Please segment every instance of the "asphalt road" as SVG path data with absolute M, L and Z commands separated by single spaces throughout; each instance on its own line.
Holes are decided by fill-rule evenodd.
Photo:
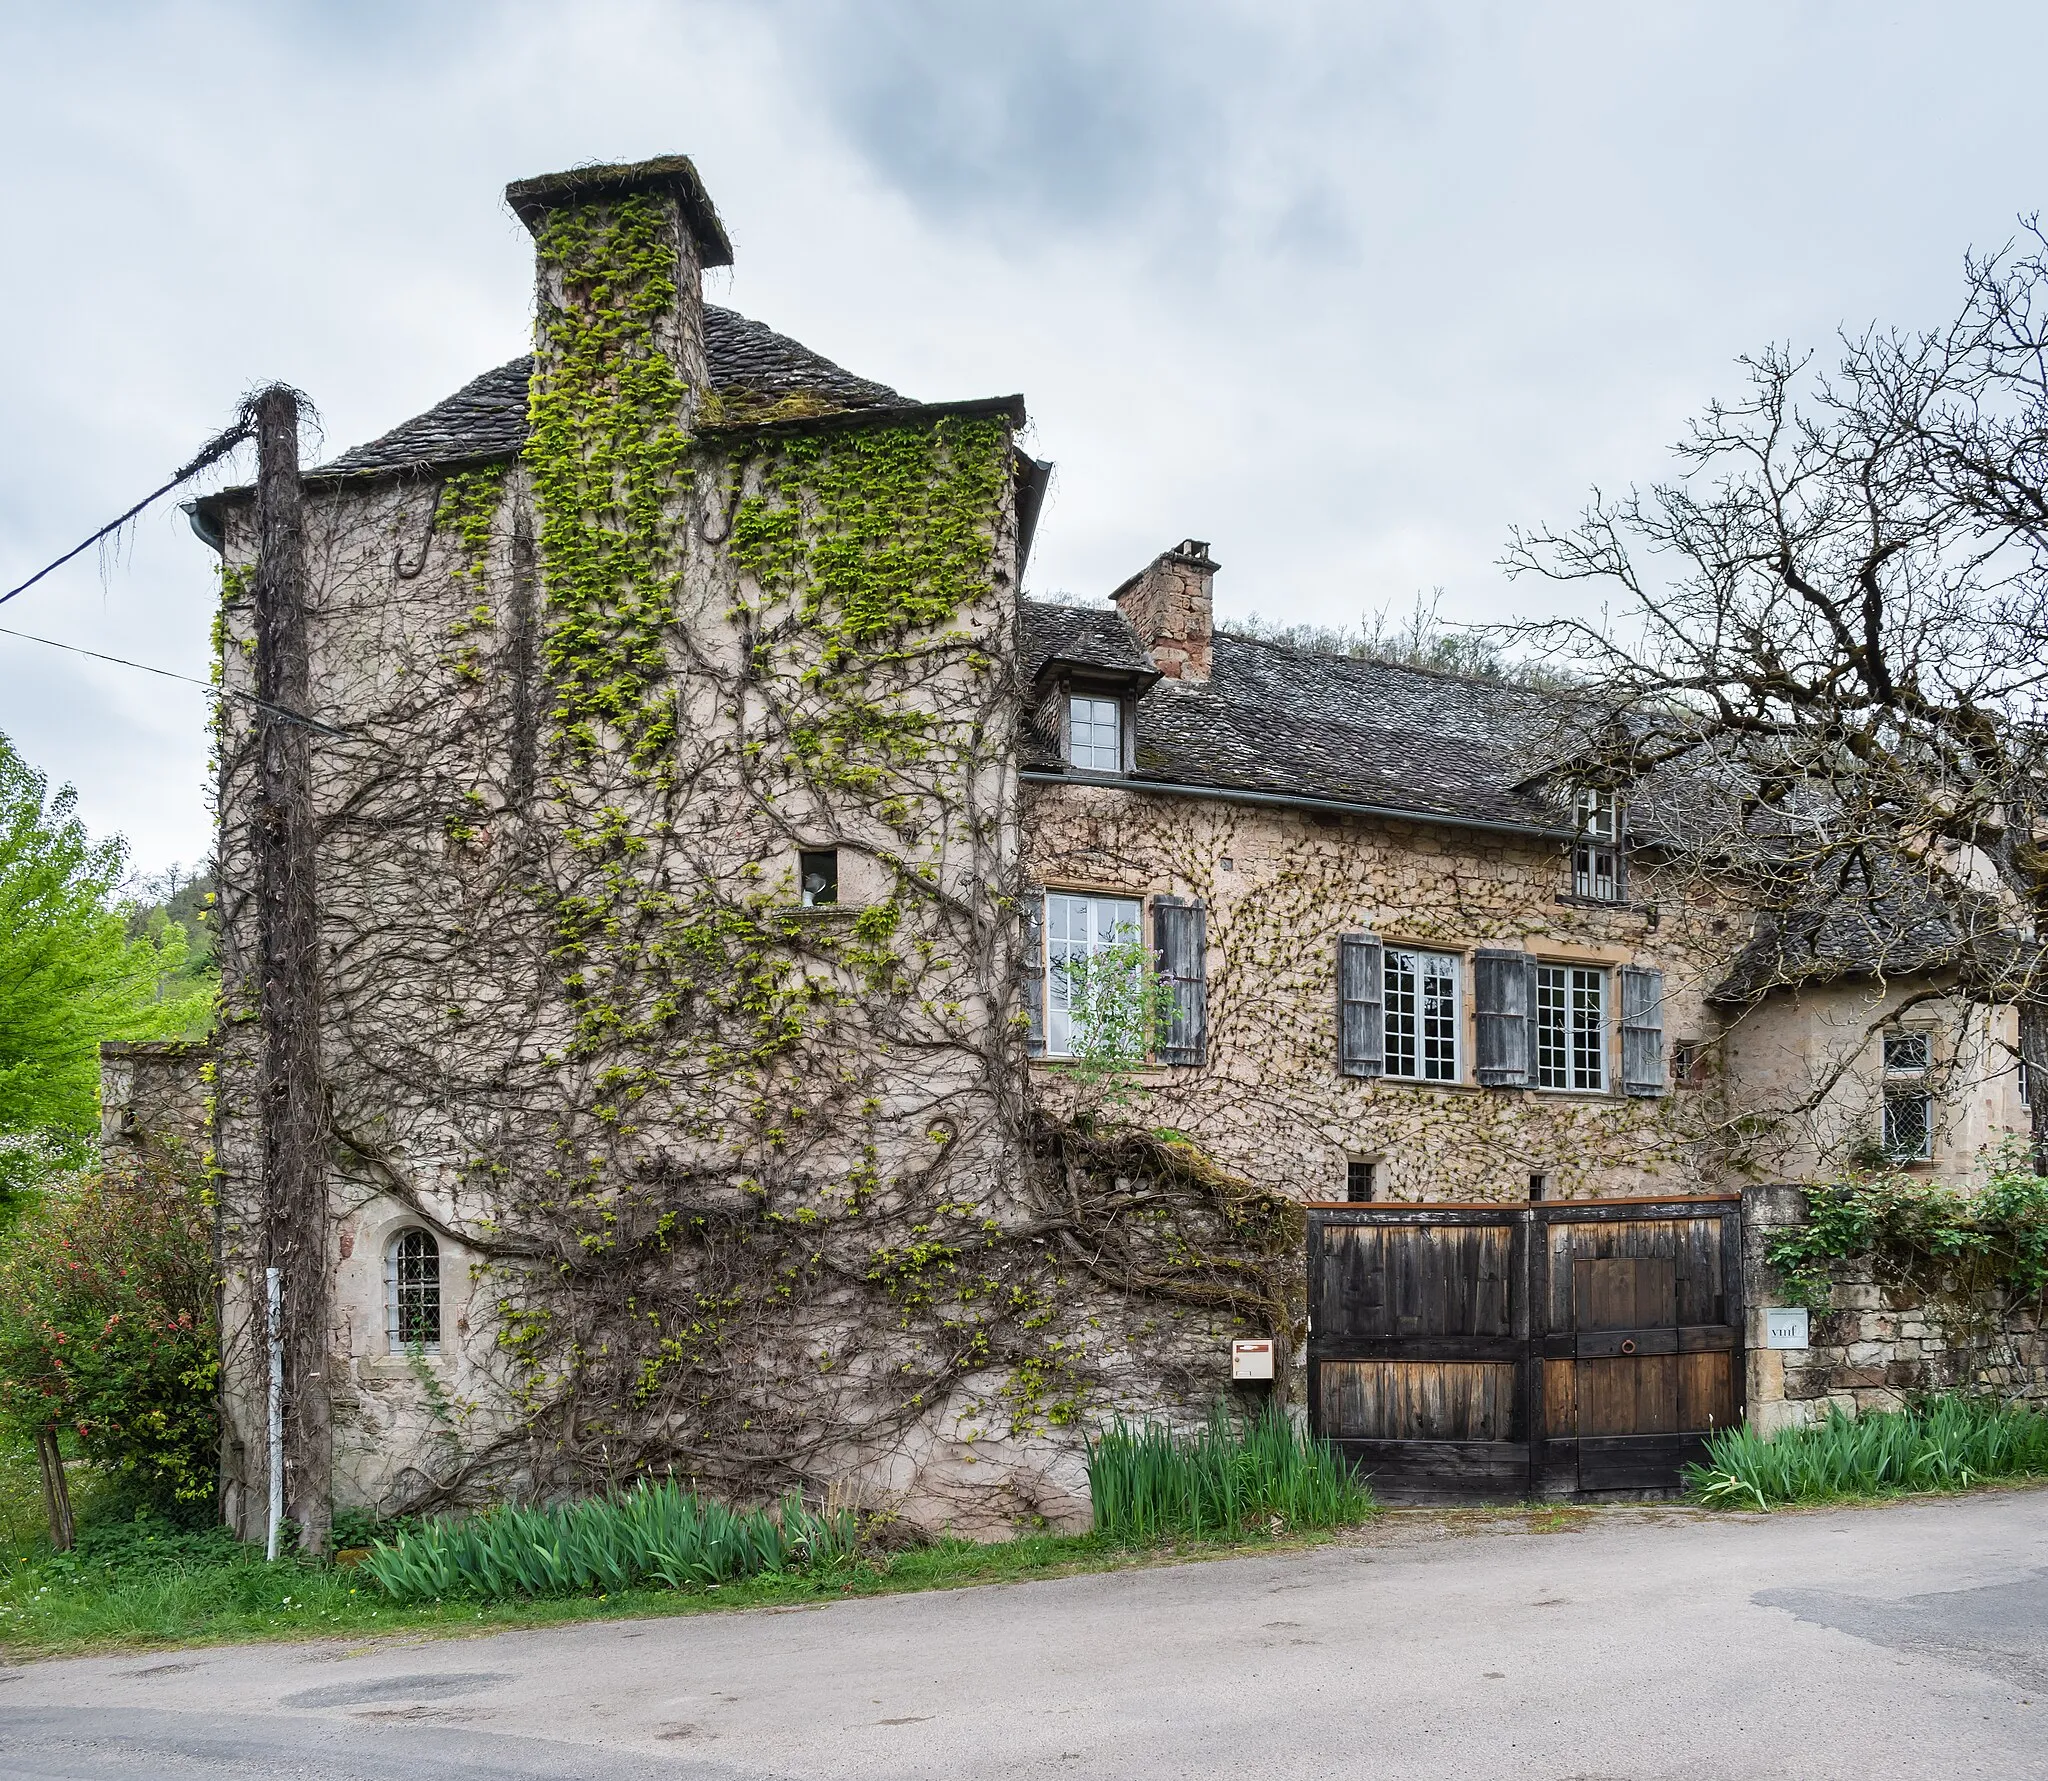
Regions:
M 1606 1511 L 1551 1532 L 1539 1517 L 1505 1517 L 1476 1532 L 1407 1517 L 1344 1547 L 945 1593 L 436 1641 L 248 1647 L 32 1664 L 0 1671 L 0 1777 L 21 1778 L 357 1777 L 409 1781 L 526 1777 L 726 1781 L 730 1778 L 1231 1777 L 1538 1777 L 1545 1781 L 2048 1777 L 2048 1492 L 2038 1490 L 1861 1510 L 1715 1519 L 1660 1511 Z

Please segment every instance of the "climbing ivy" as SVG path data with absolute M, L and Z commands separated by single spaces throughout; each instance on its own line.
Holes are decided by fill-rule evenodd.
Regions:
M 1765 1258 L 1784 1282 L 1791 1301 L 1821 1311 L 1829 1307 L 1838 1264 L 1867 1259 L 1898 1273 L 1927 1276 L 1927 1283 L 1971 1299 L 1998 1289 L 2024 1299 L 2040 1299 L 2048 1290 L 2048 1183 L 2015 1157 L 1993 1172 L 1984 1187 L 1968 1192 L 1894 1173 L 1854 1174 L 1838 1183 L 1804 1189 L 1807 1220 L 1768 1239 Z
M 493 1376 L 457 1429 L 426 1400 L 401 1507 L 687 1471 L 740 1493 L 817 1486 L 925 1425 L 939 1441 L 1019 1438 L 1065 1427 L 1144 1380 L 1143 1409 L 1177 1393 L 1206 1409 L 1222 1333 L 1296 1327 L 1296 1249 L 1271 1201 L 1181 1144 L 1048 1118 L 1027 1101 L 1015 1009 L 1018 677 L 1007 417 L 814 414 L 802 402 L 738 411 L 688 384 L 680 245 L 661 201 L 636 196 L 552 212 L 539 226 L 542 290 L 528 441 L 516 466 L 465 471 L 432 490 L 427 552 L 410 547 L 430 491 L 400 484 L 377 493 L 348 613 L 365 635 L 357 743 L 335 753 L 337 838 L 326 864 L 336 1130 L 345 1174 L 370 1198 L 406 1204 L 471 1258 L 470 1346 Z M 791 866 L 814 845 L 838 849 L 844 904 L 802 907 Z
M 611 741 L 642 774 L 659 777 L 675 733 L 674 707 L 661 695 L 667 664 L 665 633 L 675 623 L 679 569 L 671 504 L 689 483 L 686 389 L 659 333 L 676 304 L 678 248 L 672 223 L 656 197 L 640 193 L 611 205 L 562 208 L 549 214 L 537 246 L 548 275 L 538 324 L 543 341 L 530 391 L 529 437 L 524 456 L 539 511 L 550 620 L 544 648 L 555 700 L 552 716 L 559 738 L 572 753 L 590 753 Z

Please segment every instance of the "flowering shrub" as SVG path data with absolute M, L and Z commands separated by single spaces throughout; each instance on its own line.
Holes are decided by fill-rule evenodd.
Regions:
M 210 1210 L 199 1187 L 162 1168 L 109 1168 L 49 1188 L 0 1252 L 0 1421 L 27 1435 L 48 1427 L 71 1432 L 83 1457 L 148 1498 L 197 1504 L 211 1497 L 217 1477 L 218 1321 Z

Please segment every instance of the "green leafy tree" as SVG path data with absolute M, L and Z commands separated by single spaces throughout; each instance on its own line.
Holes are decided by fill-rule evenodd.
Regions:
M 218 1332 L 211 1210 L 200 1186 L 163 1165 L 130 1166 L 65 1177 L 38 1198 L 0 1255 L 0 1425 L 32 1438 L 52 1429 L 66 1434 L 83 1457 L 142 1496 L 165 1506 L 205 1503 L 216 1487 Z
M 1172 987 L 1159 976 L 1150 950 L 1135 936 L 1118 940 L 1087 956 L 1055 961 L 1052 969 L 1065 984 L 1071 1013 L 1072 1051 L 1066 1067 L 1111 1106 L 1130 1098 L 1132 1073 L 1165 1042 L 1178 1006 Z
M 0 1200 L 45 1169 L 53 1156 L 76 1163 L 97 1121 L 97 1047 L 104 1039 L 142 1039 L 177 1035 L 204 1024 L 212 999 L 211 980 L 191 977 L 188 929 L 175 919 L 142 920 L 130 934 L 131 912 L 119 901 L 126 851 L 119 839 L 92 841 L 77 816 L 71 787 L 56 790 L 0 735 L 0 1140 L 0 1187 Z

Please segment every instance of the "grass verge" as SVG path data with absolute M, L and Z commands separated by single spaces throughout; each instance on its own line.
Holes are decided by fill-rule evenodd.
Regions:
M 0 1581 L 0 1652 L 13 1659 L 114 1650 L 258 1641 L 460 1634 L 507 1628 L 760 1607 L 803 1607 L 854 1598 L 1028 1580 L 1320 1544 L 1325 1531 L 1136 1544 L 1102 1536 L 1029 1535 L 991 1545 L 948 1539 L 895 1554 L 857 1557 L 831 1569 L 757 1577 L 736 1583 L 507 1600 L 453 1599 L 397 1604 L 355 1567 L 285 1561 L 274 1566 L 216 1529 L 201 1534 L 145 1533 L 110 1552 L 103 1533 L 87 1535 L 76 1556 L 47 1555 L 14 1565 Z
M 2048 1477 L 2048 1412 L 1981 1397 L 1945 1395 L 1926 1399 L 1900 1412 L 1870 1412 L 1851 1418 L 1834 1408 L 1824 1422 L 1763 1436 L 1747 1428 L 1730 1428 L 1711 1438 L 1707 1465 L 1689 1469 L 1688 1482 L 1699 1501 L 1718 1507 L 1754 1509 L 1893 1497 L 1906 1494 L 1956 1491 L 1991 1482 Z
M 1220 1411 L 1207 1428 L 1190 1433 L 1117 1425 L 1090 1446 L 1090 1480 L 1106 1526 L 1086 1537 L 1036 1533 L 992 1544 L 947 1539 L 889 1554 L 857 1545 L 851 1516 L 819 1517 L 787 1504 L 778 1515 L 736 1514 L 665 1485 L 547 1511 L 507 1509 L 408 1525 L 354 1566 L 289 1559 L 272 1566 L 221 1528 L 182 1530 L 145 1514 L 130 1520 L 90 1491 L 77 1552 L 58 1555 L 33 1531 L 42 1510 L 32 1456 L 0 1449 L 0 1652 L 12 1657 L 236 1641 L 454 1632 L 751 1606 L 800 1606 L 856 1597 L 1040 1578 L 1319 1542 L 1323 1530 L 1366 1519 L 1376 1507 L 1323 1444 L 1301 1438 L 1284 1416 L 1238 1421 Z

